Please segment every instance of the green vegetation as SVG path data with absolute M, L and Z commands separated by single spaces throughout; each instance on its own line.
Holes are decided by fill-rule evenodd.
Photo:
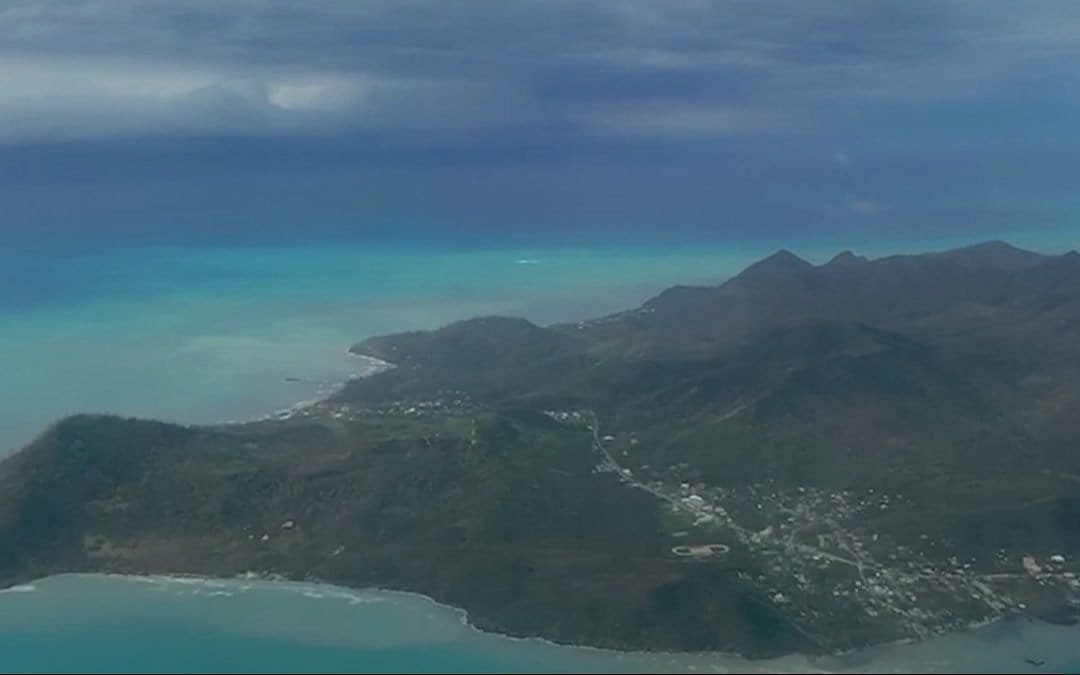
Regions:
M 10 584 L 61 571 L 192 573 L 229 576 L 251 572 L 417 591 L 465 608 L 481 628 L 617 648 L 736 651 L 752 656 L 829 651 L 947 630 L 1018 611 L 1068 621 L 1062 604 L 1080 556 L 1080 420 L 1080 255 L 1040 256 L 997 242 L 939 254 L 867 260 L 847 254 L 817 268 L 786 252 L 769 257 L 718 288 L 673 288 L 631 311 L 582 323 L 541 327 L 520 319 L 493 317 L 463 321 L 436 331 L 379 337 L 353 346 L 353 352 L 390 361 L 398 366 L 351 384 L 327 401 L 278 419 L 218 427 L 187 427 L 113 417 L 77 416 L 57 423 L 26 449 L 0 464 L 0 582 Z M 1023 555 L 1040 561 L 1038 573 L 1021 569 Z

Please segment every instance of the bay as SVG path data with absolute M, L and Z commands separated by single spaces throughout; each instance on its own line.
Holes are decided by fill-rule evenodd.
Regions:
M 352 342 L 374 334 L 432 327 L 469 316 L 512 313 L 541 323 L 579 319 L 636 305 L 651 294 L 676 283 L 716 283 L 772 247 L 768 246 L 549 248 L 472 249 L 349 244 L 290 247 L 137 248 L 58 256 L 0 255 L 0 454 L 16 449 L 58 417 L 75 412 L 109 412 L 193 423 L 250 418 L 325 394 L 363 369 L 345 350 Z M 152 579 L 64 575 L 0 593 L 0 671 L 149 672 L 343 671 L 432 672 L 835 672 L 1036 671 L 1024 658 L 1042 659 L 1054 672 L 1080 672 L 1079 630 L 1016 620 L 912 645 L 880 647 L 837 658 L 788 657 L 782 660 L 749 662 L 730 655 L 621 654 L 503 638 L 469 629 L 459 612 L 413 595 L 262 582 Z M 813 260 L 825 259 L 834 246 L 798 250 Z

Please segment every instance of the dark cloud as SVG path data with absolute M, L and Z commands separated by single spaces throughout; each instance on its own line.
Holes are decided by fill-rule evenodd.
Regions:
M 0 8 L 0 140 L 15 141 L 160 133 L 296 134 L 322 131 L 461 134 L 474 143 L 480 130 L 550 133 L 555 129 L 607 136 L 614 128 L 625 138 L 709 137 L 796 129 L 828 119 L 828 106 L 893 98 L 931 100 L 982 93 L 1037 73 L 1039 60 L 1058 59 L 1058 67 L 1075 66 L 1079 26 L 1066 4 L 1050 2 L 887 0 L 871 3 L 854 0 L 701 1 L 631 0 L 309 0 L 303 3 L 266 0 L 190 0 L 180 3 L 139 0 L 15 0 Z
M 0 201 L 6 206 L 0 237 L 83 242 L 88 231 L 141 242 L 180 237 L 411 233 L 416 236 L 513 237 L 656 238 L 839 236 L 884 238 L 943 229 L 1000 233 L 1011 227 L 1069 228 L 1076 221 L 1072 181 L 1080 154 L 1080 17 L 1069 0 L 350 0 L 8 0 L 0 6 Z

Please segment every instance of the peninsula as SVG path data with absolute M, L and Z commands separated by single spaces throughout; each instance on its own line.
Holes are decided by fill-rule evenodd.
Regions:
M 585 322 L 543 326 L 505 316 L 469 319 L 434 330 L 371 338 L 350 351 L 392 365 L 316 404 L 243 425 L 189 426 L 111 416 L 79 415 L 59 421 L 0 465 L 0 586 L 65 572 L 192 574 L 232 577 L 250 573 L 415 591 L 466 609 L 476 627 L 503 633 L 619 649 L 735 652 L 752 657 L 840 651 L 895 640 L 920 638 L 1011 615 L 1075 621 L 1080 550 L 1080 254 L 1044 255 L 990 242 L 946 252 L 868 259 L 846 252 L 819 266 L 781 250 L 716 287 L 671 287 L 635 309 Z

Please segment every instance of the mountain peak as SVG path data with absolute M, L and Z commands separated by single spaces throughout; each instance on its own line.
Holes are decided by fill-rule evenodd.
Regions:
M 813 265 L 786 249 L 782 249 L 752 264 L 735 276 L 733 280 L 738 280 L 755 282 L 768 281 L 780 277 L 785 277 L 805 270 L 812 269 Z
M 826 267 L 836 267 L 867 262 L 869 260 L 865 257 L 856 255 L 850 250 L 844 250 L 833 257 L 826 265 Z
M 1003 240 L 993 240 L 969 246 L 948 250 L 934 256 L 971 267 L 992 269 L 1009 271 L 1027 268 L 1044 262 L 1048 256 L 1019 248 Z
M 1027 254 L 1031 252 L 1017 247 L 1004 240 L 995 239 L 955 249 L 953 251 L 965 251 L 979 253 L 987 255 L 1007 254 L 1009 255 L 1018 254 Z
M 782 248 L 758 262 L 768 262 L 797 265 L 808 267 L 812 265 L 786 248 Z

